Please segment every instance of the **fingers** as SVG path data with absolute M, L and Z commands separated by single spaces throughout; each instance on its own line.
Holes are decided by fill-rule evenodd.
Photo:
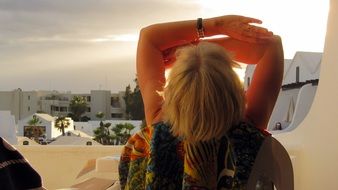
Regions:
M 262 24 L 262 22 L 261 20 L 249 17 L 243 17 L 242 20 L 242 28 L 243 26 L 244 30 L 247 30 L 247 33 L 251 33 L 255 34 L 256 33 L 269 35 L 273 35 L 272 32 L 270 32 L 265 28 L 257 26 L 251 25 L 249 24 L 253 23 Z
M 243 22 L 247 24 L 252 23 L 262 24 L 262 21 L 261 20 L 249 17 L 243 17 L 242 20 L 243 18 Z
M 246 24 L 242 24 L 240 28 L 240 29 L 233 33 L 232 37 L 236 38 L 242 41 L 245 41 L 251 43 L 264 43 L 268 41 L 273 35 L 273 33 L 265 28 L 257 26 Z
M 243 41 L 254 43 L 262 43 L 266 42 L 266 38 L 273 36 L 273 33 L 267 29 L 266 28 L 254 25 L 250 25 L 253 23 L 260 24 L 263 22 L 261 20 L 254 18 L 242 16 L 232 16 L 230 20 L 231 20 L 226 26 L 224 33 L 230 37 Z
M 274 34 L 270 31 L 269 31 L 265 28 L 257 27 L 256 30 L 257 33 L 265 33 L 269 35 L 273 35 Z
M 254 37 L 260 37 L 271 36 L 274 34 L 270 31 L 269 31 L 265 28 L 264 28 L 257 26 L 250 25 L 246 25 L 242 32 L 242 35 Z

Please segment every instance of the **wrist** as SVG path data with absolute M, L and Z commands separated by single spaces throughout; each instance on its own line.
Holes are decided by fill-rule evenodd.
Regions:
M 215 19 L 211 18 L 206 18 L 208 19 L 203 19 L 204 34 L 206 37 L 210 36 L 217 35 L 215 24 Z
M 204 29 L 205 31 L 205 29 L 203 25 L 203 20 L 202 18 L 198 18 L 196 22 L 197 37 L 197 41 L 198 40 L 205 37 Z

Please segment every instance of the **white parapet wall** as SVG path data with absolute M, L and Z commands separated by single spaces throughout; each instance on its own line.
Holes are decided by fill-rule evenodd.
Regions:
M 122 150 L 122 146 L 58 146 L 38 145 L 36 146 L 16 146 L 16 147 L 30 163 L 36 171 L 40 174 L 43 179 L 43 183 L 45 188 L 52 190 L 69 187 L 79 181 L 76 178 L 79 173 L 89 160 L 94 159 L 110 156 L 119 157 Z
M 337 189 L 338 185 L 337 177 L 338 173 L 338 166 L 337 162 L 338 158 L 338 119 L 338 111 L 337 107 L 338 93 L 337 77 L 338 69 L 338 56 L 337 52 L 338 48 L 338 0 L 331 0 L 328 21 L 326 37 L 324 51 L 321 65 L 320 78 L 316 94 L 311 108 L 308 114 L 298 127 L 289 132 L 276 135 L 275 136 L 286 148 L 293 159 L 295 178 L 295 190 L 313 190 L 324 189 L 330 190 Z
M 0 111 L 0 137 L 2 137 L 11 144 L 16 145 L 18 142 L 18 140 L 16 136 L 16 128 L 15 117 L 12 115 L 11 115 L 10 111 Z

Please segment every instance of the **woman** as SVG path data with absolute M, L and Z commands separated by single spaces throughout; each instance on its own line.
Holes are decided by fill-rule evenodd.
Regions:
M 213 18 L 151 25 L 141 30 L 137 53 L 137 75 L 144 103 L 147 127 L 131 139 L 121 158 L 120 172 L 122 188 L 130 189 L 240 189 L 244 188 L 257 152 L 265 136 L 269 135 L 265 130 L 280 89 L 283 75 L 283 52 L 281 39 L 264 28 L 249 24 L 262 22 L 260 20 L 236 15 L 230 15 Z M 250 64 L 257 64 L 253 79 L 248 89 L 245 93 L 237 76 L 233 69 L 236 65 L 235 61 Z M 201 40 L 201 38 L 220 34 L 229 36 L 224 38 Z M 166 81 L 165 72 L 168 67 L 172 69 Z

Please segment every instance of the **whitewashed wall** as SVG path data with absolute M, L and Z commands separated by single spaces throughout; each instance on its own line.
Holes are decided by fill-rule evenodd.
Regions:
M 294 161 L 295 187 L 296 190 L 311 190 L 326 189 L 330 190 L 337 189 L 338 185 L 337 177 L 338 173 L 338 166 L 337 162 L 338 158 L 338 119 L 338 111 L 337 107 L 338 97 L 337 72 L 338 74 L 338 56 L 337 52 L 338 48 L 338 0 L 331 0 L 324 51 L 322 60 L 319 83 L 313 104 L 308 114 L 295 130 L 288 132 L 276 135 L 275 136 L 287 149 Z
M 10 111 L 0 111 L 0 137 L 3 137 L 7 141 L 12 144 L 17 144 L 16 130 L 15 117 L 12 115 L 11 115 Z

